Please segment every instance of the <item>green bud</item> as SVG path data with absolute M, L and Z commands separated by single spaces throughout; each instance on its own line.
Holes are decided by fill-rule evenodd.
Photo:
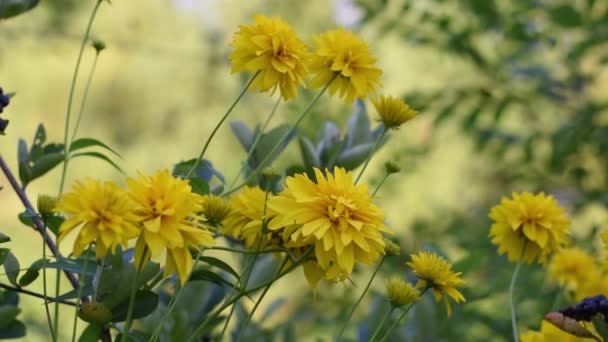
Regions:
M 40 194 L 38 197 L 37 202 L 37 206 L 38 212 L 42 215 L 50 215 L 54 214 L 54 210 L 56 206 L 58 201 L 57 197 L 52 196 L 44 194 Z
M 93 40 L 92 45 L 94 49 L 95 49 L 97 53 L 99 53 L 106 48 L 106 46 L 104 42 L 100 40 Z
M 112 317 L 112 314 L 108 307 L 102 303 L 96 302 L 91 302 L 82 305 L 78 312 L 78 316 L 85 321 L 90 323 L 94 323 L 100 325 L 104 325 L 110 322 Z
M 387 238 L 384 238 L 385 247 L 384 248 L 386 257 L 387 256 L 395 256 L 400 254 L 400 246 L 391 240 Z
M 279 171 L 276 169 L 272 167 L 267 167 L 262 171 L 262 175 L 267 179 L 270 180 L 275 177 L 279 177 L 280 175 Z
M 399 173 L 401 171 L 401 167 L 396 163 L 392 161 L 389 161 L 384 164 L 386 173 L 391 174 L 395 173 Z

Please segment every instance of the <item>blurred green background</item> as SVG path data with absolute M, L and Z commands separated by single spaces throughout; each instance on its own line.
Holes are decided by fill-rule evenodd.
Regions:
M 406 254 L 420 248 L 432 248 L 447 254 L 467 281 L 465 305 L 457 305 L 452 319 L 447 319 L 442 307 L 425 302 L 395 339 L 417 341 L 508 341 L 510 325 L 506 292 L 513 266 L 497 255 L 487 238 L 489 208 L 514 191 L 544 191 L 554 195 L 572 214 L 574 243 L 600 256 L 597 231 L 605 226 L 608 176 L 608 67 L 608 0 L 493 1 L 475 0 L 307 1 L 118 0 L 102 5 L 91 34 L 109 47 L 101 54 L 80 133 L 104 141 L 122 154 L 121 166 L 130 177 L 140 170 L 147 174 L 197 155 L 203 142 L 246 80 L 246 75 L 230 74 L 229 43 L 239 24 L 249 23 L 254 13 L 281 16 L 291 23 L 305 41 L 312 43 L 311 35 L 342 24 L 361 35 L 371 46 L 383 71 L 381 93 L 405 97 L 422 114 L 395 134 L 375 156 L 364 178 L 375 185 L 380 180 L 384 161 L 395 160 L 405 171 L 388 179 L 378 201 L 402 246 L 402 256 L 393 259 L 373 286 L 381 294 L 386 274 L 405 274 Z M 18 93 L 2 116 L 11 120 L 6 136 L 0 137 L 0 153 L 17 171 L 17 139 L 31 141 L 38 123 L 44 122 L 50 141 L 62 141 L 69 85 L 81 37 L 94 1 L 47 0 L 25 15 L 0 21 L 0 84 L 6 91 Z M 283 324 L 287 315 L 310 314 L 295 327 L 301 340 L 328 340 L 335 328 L 335 316 L 343 317 L 370 275 L 371 266 L 354 276 L 357 291 L 347 284 L 321 287 L 310 305 L 311 294 L 299 272 L 279 282 L 272 292 L 272 297 L 288 297 L 290 302 L 260 326 L 267 328 Z M 537 329 L 560 289 L 545 281 L 541 265 L 525 267 L 518 289 L 521 328 Z M 39 258 L 40 240 L 34 231 L 21 225 L 15 215 L 24 210 L 4 178 L 0 176 L 0 230 L 9 235 L 23 268 Z M 233 179 L 245 154 L 226 124 L 205 156 L 229 179 Z M 332 120 L 342 128 L 353 109 L 336 98 L 325 97 L 302 127 L 302 133 L 315 139 L 321 120 Z M 265 94 L 247 94 L 231 116 L 252 125 L 261 122 L 276 101 Z M 122 175 L 99 160 L 74 160 L 70 165 L 67 184 L 87 176 L 124 182 Z M 27 341 L 48 340 L 42 301 L 21 296 L 24 309 L 20 316 L 29 326 Z M 32 200 L 40 193 L 56 194 L 60 175 L 59 168 L 29 185 L 28 194 Z M 295 102 L 281 105 L 274 126 L 291 121 L 315 93 L 307 90 Z M 355 317 L 361 331 L 376 318 L 383 302 L 370 295 Z M 295 141 L 274 165 L 285 167 L 300 159 Z M 78 89 L 82 89 L 95 52 L 87 46 Z M 71 326 L 71 309 L 62 315 Z M 356 339 L 355 327 L 347 335 Z M 31 289 L 40 290 L 40 280 Z

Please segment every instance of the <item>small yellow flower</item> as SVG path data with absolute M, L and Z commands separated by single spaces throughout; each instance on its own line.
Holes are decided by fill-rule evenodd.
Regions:
M 103 182 L 87 179 L 85 183 L 78 182 L 72 187 L 72 192 L 66 193 L 55 207 L 55 211 L 67 213 L 70 217 L 60 226 L 58 241 L 62 241 L 66 235 L 76 228 L 82 226 L 74 242 L 72 253 L 73 257 L 78 257 L 93 241 L 96 246 L 96 256 L 100 258 L 104 257 L 110 248 L 114 251 L 115 247 L 120 244 L 126 247 L 129 239 L 137 237 L 141 230 L 136 226 L 137 216 L 134 212 L 134 204 L 125 191 L 112 182 Z
M 608 275 L 601 275 L 597 273 L 592 273 L 587 282 L 581 284 L 576 288 L 574 292 L 574 296 L 575 300 L 580 301 L 587 297 L 591 297 L 600 294 L 604 294 L 608 293 Z
M 501 204 L 492 208 L 489 217 L 496 222 L 491 226 L 489 235 L 492 239 L 492 243 L 499 246 L 498 254 L 508 253 L 509 261 L 519 261 L 531 263 L 536 260 L 540 263 L 544 263 L 548 255 L 562 247 L 567 243 L 568 229 L 570 222 L 566 215 L 565 210 L 559 206 L 553 196 L 542 193 L 535 195 L 529 192 L 513 193 L 512 199 L 503 198 Z
M 146 176 L 140 173 L 138 179 L 128 179 L 127 182 L 132 199 L 136 202 L 136 214 L 143 227 L 142 233 L 136 244 L 135 265 L 143 265 L 148 258 L 158 256 L 166 249 L 166 255 L 165 276 L 176 272 L 182 285 L 186 282 L 188 276 L 192 269 L 193 260 L 188 247 L 198 248 L 202 246 L 210 246 L 214 244 L 213 236 L 203 224 L 204 218 L 196 214 L 202 210 L 202 196 L 192 192 L 188 181 L 171 176 L 167 170 L 163 170 L 152 176 Z
M 340 96 L 345 98 L 346 102 L 350 103 L 357 98 L 364 98 L 375 91 L 375 87 L 380 86 L 379 79 L 383 71 L 376 67 L 376 59 L 371 53 L 367 44 L 353 33 L 339 28 L 315 37 L 317 48 L 311 63 L 311 72 L 315 75 L 311 83 L 311 87 L 316 88 L 323 87 L 331 81 L 329 91 L 332 95 L 338 92 Z
M 402 100 L 391 96 L 381 96 L 371 100 L 380 117 L 380 120 L 384 125 L 386 129 L 397 129 L 404 123 L 416 117 L 418 113 Z
M 420 294 L 419 290 L 407 282 L 398 277 L 391 277 L 386 284 L 386 288 L 389 300 L 395 306 L 405 306 L 410 304 L 416 301 L 420 298 Z
M 555 254 L 548 266 L 548 275 L 549 279 L 575 291 L 583 286 L 591 283 L 596 279 L 600 278 L 599 267 L 593 257 L 583 250 L 575 247 L 571 247 L 560 251 Z
M 529 331 L 520 335 L 520 342 L 590 342 L 595 339 L 579 337 L 568 333 L 556 327 L 552 324 L 544 320 L 541 325 L 541 331 Z M 594 329 L 589 325 L 589 330 L 594 332 Z
M 389 239 L 385 237 L 384 239 L 385 245 L 385 255 L 390 256 L 395 256 L 400 254 L 400 246 L 396 243 Z
M 300 40 L 291 26 L 278 17 L 269 18 L 261 15 L 254 15 L 255 24 L 249 25 L 242 25 L 234 37 L 232 45 L 235 49 L 230 58 L 232 62 L 232 72 L 248 71 L 260 73 L 252 84 L 251 89 L 274 92 L 278 87 L 284 100 L 296 98 L 298 85 L 304 87 L 308 71 L 306 64 L 310 54 L 305 43 Z
M 276 214 L 270 208 L 266 207 L 266 216 L 264 212 L 266 193 L 258 187 L 250 187 L 246 186 L 240 194 L 235 195 L 230 198 L 231 210 L 223 223 L 222 233 L 235 238 L 242 239 L 247 247 L 251 248 L 256 247 L 262 234 L 264 219 L 268 220 Z M 265 234 L 261 247 L 265 247 L 269 241 L 269 234 Z M 270 192 L 268 198 L 272 198 L 273 196 Z
M 391 232 L 384 224 L 384 215 L 381 209 L 372 203 L 367 184 L 354 185 L 351 172 L 335 167 L 333 175 L 327 170 L 324 175 L 319 169 L 314 169 L 316 182 L 309 179 L 306 174 L 299 174 L 287 178 L 285 188 L 280 194 L 268 200 L 268 207 L 278 214 L 270 222 L 268 228 L 277 232 L 281 231 L 287 247 L 314 246 L 314 256 L 326 280 L 345 280 L 352 271 L 355 263 L 374 264 L 383 253 L 385 244 L 382 232 Z
M 428 287 L 432 289 L 436 301 L 438 301 L 443 297 L 448 317 L 451 316 L 451 307 L 447 297 L 451 297 L 456 303 L 465 301 L 464 296 L 455 288 L 464 284 L 464 280 L 460 278 L 461 272 L 452 272 L 452 264 L 437 254 L 430 252 L 423 251 L 415 254 L 410 254 L 412 261 L 407 264 L 420 279 L 416 285 L 419 289 Z
M 202 198 L 202 211 L 209 225 L 213 227 L 217 227 L 221 225 L 223 221 L 229 213 L 231 209 L 230 204 L 220 196 L 212 195 L 204 195 Z

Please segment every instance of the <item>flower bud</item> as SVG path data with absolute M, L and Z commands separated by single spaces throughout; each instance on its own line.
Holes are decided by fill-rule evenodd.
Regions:
M 410 304 L 416 301 L 420 298 L 420 292 L 414 286 L 398 277 L 392 277 L 387 281 L 386 286 L 387 294 L 391 304 L 397 307 L 405 306 Z
M 90 303 L 83 304 L 78 311 L 78 316 L 85 321 L 90 323 L 94 323 L 100 325 L 104 325 L 110 322 L 112 318 L 112 313 L 105 304 L 97 302 L 88 302 Z
M 95 49 L 97 53 L 99 53 L 106 48 L 106 46 L 104 42 L 100 40 L 94 40 L 92 43 L 93 48 Z
M 52 196 L 44 194 L 40 194 L 38 197 L 37 202 L 37 206 L 38 212 L 42 215 L 52 215 L 56 206 L 58 201 L 57 197 Z
M 231 209 L 229 202 L 218 196 L 214 195 L 203 195 L 202 210 L 207 220 L 211 226 L 215 227 L 219 226 L 222 220 L 227 216 Z
M 392 161 L 389 161 L 385 163 L 384 167 L 387 174 L 399 173 L 401 171 L 401 167 L 396 163 Z
M 384 247 L 385 255 L 388 256 L 395 256 L 400 254 L 400 246 L 391 240 L 387 238 L 384 238 L 384 242 L 385 246 Z
M 268 167 L 264 169 L 263 168 L 262 174 L 267 180 L 271 180 L 272 178 L 279 177 L 280 175 L 279 171 L 276 169 L 272 167 Z

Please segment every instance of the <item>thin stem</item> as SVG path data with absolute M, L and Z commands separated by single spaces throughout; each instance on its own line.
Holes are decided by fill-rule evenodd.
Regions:
M 99 55 L 99 50 L 96 54 L 87 80 L 80 107 L 70 141 L 69 140 L 69 145 L 71 145 L 75 139 L 78 130 L 83 116 L 85 106 L 93 76 L 95 72 L 96 67 Z
M 81 304 L 81 300 L 85 279 L 84 280 L 86 270 L 88 265 L 89 258 L 86 254 L 90 249 L 90 245 L 85 251 L 85 257 L 84 261 L 83 266 L 80 273 L 80 285 L 78 288 L 77 300 L 74 312 L 73 324 L 72 337 L 72 342 L 76 341 L 76 336 L 78 317 L 78 312 Z
M 59 322 L 59 303 L 55 302 L 54 306 L 53 321 L 54 331 L 58 332 L 57 333 L 57 338 L 59 335 L 59 326 L 58 328 Z M 60 292 L 61 278 L 61 272 L 58 268 L 56 271 L 55 288 L 55 297 L 59 297 Z M 79 289 L 80 285 L 78 285 Z M 78 305 L 75 306 L 78 307 Z
M 43 299 L 46 301 L 59 303 L 71 306 L 76 306 L 76 303 L 70 301 L 54 298 L 56 297 L 48 297 L 43 294 L 42 294 L 25 289 L 20 287 L 16 287 L 2 283 L 0 283 L 0 288 L 25 294 L 35 297 Z
M 274 115 L 281 101 L 281 97 L 279 96 L 272 110 L 268 116 L 265 122 L 261 128 L 256 135 L 253 142 L 249 148 L 247 156 L 237 175 L 235 177 L 231 182 L 228 189 L 232 189 L 235 184 L 236 183 L 248 164 L 249 159 L 253 154 L 258 143 L 261 139 L 262 134 L 266 129 Z
M 141 258 L 138 264 L 133 282 L 130 293 L 128 309 L 127 310 L 127 316 L 125 325 L 121 335 L 121 342 L 126 342 L 128 339 L 128 335 L 132 324 L 134 307 L 138 281 L 139 283 L 139 277 L 143 263 L 146 258 L 145 257 L 148 252 L 148 247 L 146 245 L 142 254 L 144 257 Z
M 374 191 L 373 190 L 372 197 L 376 197 L 375 196 L 388 177 L 391 174 L 389 173 L 385 173 L 384 177 L 382 179 Z
M 283 248 L 270 248 L 257 251 L 255 250 L 251 250 L 235 249 L 227 247 L 213 246 L 205 249 L 212 250 L 227 251 L 235 253 L 246 254 L 261 254 L 274 253 L 278 252 L 287 254 L 292 261 L 297 258 L 288 250 Z
M 349 322 L 357 308 L 359 306 L 370 287 L 377 273 L 385 260 L 385 255 L 380 261 L 377 266 L 367 284 L 365 288 L 359 297 L 357 301 L 351 310 L 343 326 L 339 333 L 336 341 L 339 342 Z
M 514 298 L 514 292 L 516 280 L 521 267 L 521 260 L 517 262 L 517 263 L 512 276 L 509 289 L 509 301 L 511 313 L 511 319 L 513 335 L 513 340 L 516 342 L 520 341 L 519 340 L 518 330 L 517 326 L 516 313 Z
M 416 302 L 413 302 L 406 308 L 398 318 L 398 319 L 394 321 L 390 328 L 388 330 L 380 340 L 381 341 L 382 341 L 386 340 L 392 331 L 398 324 L 407 314 Z M 373 337 L 371 340 L 370 338 L 370 342 L 374 341 Z
M 359 173 L 355 181 L 355 185 L 358 183 L 364 172 L 368 166 L 368 165 L 380 142 L 384 137 L 386 133 L 386 128 L 383 126 L 382 130 L 380 134 L 374 144 L 365 162 L 363 167 Z
M 68 140 L 69 126 L 72 106 L 76 83 L 84 49 L 89 37 L 93 22 L 97 12 L 103 0 L 98 0 L 92 12 L 86 28 L 80 48 L 71 83 L 66 113 L 64 135 L 64 159 L 58 197 L 61 197 L 65 181 L 69 159 L 69 149 Z
M 42 270 L 43 286 L 43 292 L 44 298 L 48 298 L 47 283 L 47 275 L 46 264 L 47 260 L 46 253 L 46 243 L 42 240 L 42 257 L 44 261 L 44 265 Z M 54 329 L 49 307 L 48 300 L 45 299 L 44 302 L 45 310 L 50 331 L 53 342 L 57 341 L 57 337 Z M 47 226 L 46 224 L 46 220 L 43 220 L 44 227 L 44 231 L 45 235 Z
M 380 332 L 385 323 L 385 322 L 395 309 L 396 307 L 392 305 L 391 304 L 391 309 L 387 312 L 378 325 L 375 330 L 373 334 L 369 340 L 370 342 L 373 341 Z
M 186 175 L 185 178 L 189 178 L 191 174 L 195 171 L 203 158 L 206 151 L 211 141 L 223 123 L 227 118 L 232 111 L 256 78 L 260 74 L 260 70 L 252 76 L 243 88 L 240 93 L 232 104 L 222 118 L 215 127 L 205 143 L 203 148 L 200 154 L 195 162 L 191 168 Z
M 303 112 L 299 116 L 296 121 L 291 127 L 281 138 L 273 148 L 266 156 L 263 160 L 252 172 L 247 178 L 245 182 L 230 190 L 223 194 L 224 197 L 238 190 L 247 184 L 249 180 L 253 179 L 266 165 L 266 164 L 275 153 L 286 140 L 294 131 L 320 98 L 326 91 L 332 82 L 334 81 L 338 74 L 336 73 L 332 79 L 327 83 L 313 100 Z

